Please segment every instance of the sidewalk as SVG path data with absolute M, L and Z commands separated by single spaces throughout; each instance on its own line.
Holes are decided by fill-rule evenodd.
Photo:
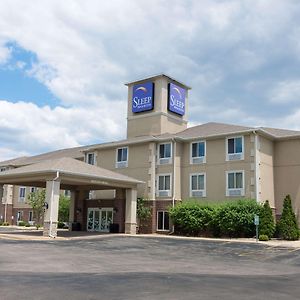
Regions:
M 71 232 L 67 230 L 58 230 L 58 235 L 55 239 L 48 237 L 43 237 L 43 233 L 42 229 L 37 230 L 33 227 L 31 228 L 27 228 L 15 226 L 9 226 L 2 231 L 3 227 L 0 227 L 0 239 L 21 240 L 29 241 L 33 241 L 66 240 L 92 240 L 102 238 L 124 237 L 147 238 L 172 239 L 182 240 L 207 241 L 213 241 L 221 243 L 244 243 L 259 244 L 266 245 L 272 247 L 281 247 L 292 248 L 296 250 L 300 248 L 300 240 L 296 241 L 287 241 L 274 239 L 269 241 L 260 241 L 256 242 L 256 239 L 252 238 L 241 238 L 237 239 L 221 238 L 188 237 L 182 236 L 169 235 L 155 234 L 139 234 L 135 235 L 123 234 L 116 234 L 92 232 L 87 232 L 81 231 Z

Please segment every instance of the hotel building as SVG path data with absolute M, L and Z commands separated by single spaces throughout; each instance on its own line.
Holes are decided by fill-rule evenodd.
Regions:
M 146 205 L 151 208 L 152 216 L 143 228 L 144 233 L 171 231 L 168 209 L 180 201 L 191 199 L 209 202 L 223 201 L 230 199 L 255 199 L 259 202 L 269 201 L 277 217 L 281 214 L 283 200 L 287 193 L 291 195 L 297 216 L 300 208 L 300 131 L 295 131 L 262 127 L 254 127 L 217 123 L 208 123 L 188 128 L 188 96 L 190 87 L 166 75 L 162 74 L 127 83 L 128 91 L 127 135 L 124 140 L 56 151 L 31 157 L 18 158 L 0 163 L 0 184 L 5 185 L 0 212 L 2 219 L 15 224 L 20 220 L 33 221 L 32 211 L 26 202 L 26 195 L 36 187 L 37 179 L 32 180 L 16 179 L 34 174 L 39 170 L 44 174 L 47 168 L 68 173 L 69 178 L 62 179 L 60 189 L 71 190 L 72 203 L 71 208 L 70 221 L 80 223 L 82 230 L 108 231 L 109 223 L 118 223 L 120 232 L 134 232 L 136 205 L 133 198 L 142 197 L 146 200 Z M 84 189 L 79 191 L 79 177 L 71 182 L 70 173 L 83 176 L 88 174 L 92 177 L 96 173 L 104 176 L 105 183 L 96 183 L 91 179 L 89 184 L 85 183 Z M 59 160 L 60 168 L 53 168 Z M 48 182 L 45 176 L 41 175 L 44 182 Z M 86 164 L 93 165 L 85 169 Z M 128 223 L 131 229 L 126 231 Z

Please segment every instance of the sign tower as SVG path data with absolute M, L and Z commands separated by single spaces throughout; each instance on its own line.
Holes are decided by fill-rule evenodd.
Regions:
M 140 136 L 159 135 L 167 133 L 175 133 L 183 130 L 187 128 L 188 96 L 189 87 L 182 83 L 164 74 L 161 74 L 136 81 L 127 83 L 128 89 L 128 102 L 127 125 L 127 138 L 131 138 Z

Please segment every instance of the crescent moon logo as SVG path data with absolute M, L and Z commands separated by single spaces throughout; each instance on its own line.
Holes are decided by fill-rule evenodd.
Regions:
M 180 91 L 177 87 L 173 87 L 173 88 L 178 94 L 180 98 L 181 100 L 182 98 L 182 96 Z
M 136 89 L 136 91 L 140 90 L 144 92 L 145 94 L 147 91 L 148 90 L 144 87 L 140 87 Z

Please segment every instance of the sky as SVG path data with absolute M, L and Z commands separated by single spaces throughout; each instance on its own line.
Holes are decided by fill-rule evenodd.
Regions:
M 209 0 L 134 0 L 86 1 L 68 0 L 34 1 L 0 0 L 0 161 L 16 157 L 37 154 L 58 149 L 104 142 L 125 138 L 126 124 L 127 89 L 124 83 L 152 75 L 165 73 L 192 87 L 189 96 L 189 126 L 212 121 L 251 126 L 265 126 L 300 130 L 300 1 L 296 0 L 249 0 Z

